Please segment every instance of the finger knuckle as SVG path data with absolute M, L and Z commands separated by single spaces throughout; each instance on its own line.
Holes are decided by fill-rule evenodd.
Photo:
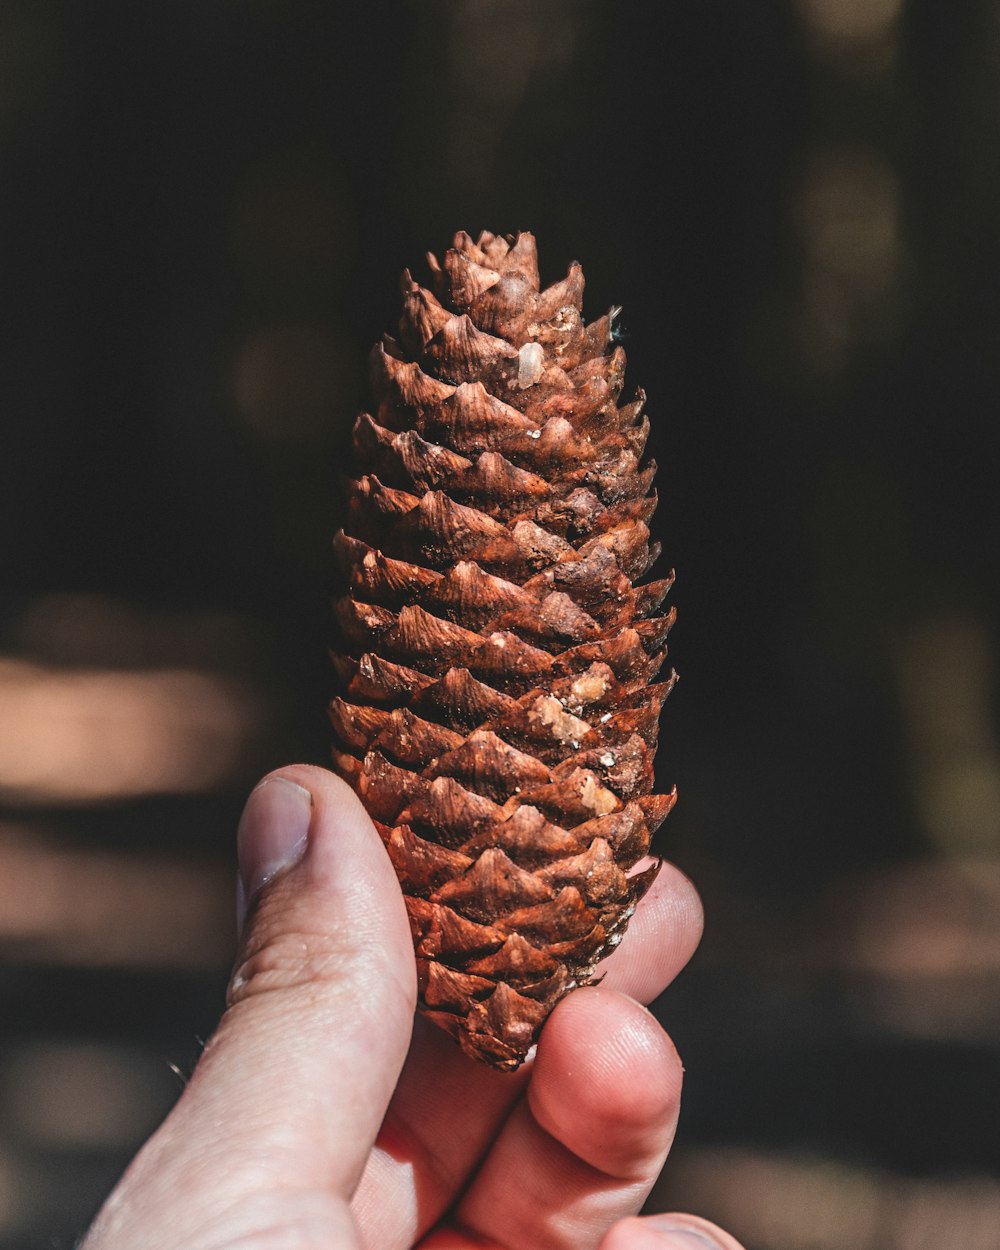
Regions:
M 301 994 L 307 992 L 320 992 L 336 985 L 342 977 L 345 960 L 343 943 L 338 936 L 325 933 L 287 931 L 269 934 L 265 940 L 252 944 L 239 956 L 228 987 L 227 1006 L 232 1007 L 249 1000 L 267 996 Z

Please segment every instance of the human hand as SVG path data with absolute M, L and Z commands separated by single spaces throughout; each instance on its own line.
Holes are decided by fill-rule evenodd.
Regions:
M 692 1215 L 635 1217 L 670 1149 L 678 1113 L 682 1068 L 670 1040 L 645 1008 L 689 959 L 701 935 L 701 907 L 692 885 L 667 864 L 636 914 L 599 987 L 576 991 L 560 1003 L 543 1029 L 535 1058 L 514 1074 L 498 1073 L 466 1057 L 444 1033 L 413 1015 L 416 988 L 412 945 L 401 893 L 377 833 L 353 791 L 319 767 L 293 766 L 272 774 L 253 791 L 240 824 L 241 895 L 250 901 L 225 1013 L 176 1107 L 135 1159 L 91 1228 L 82 1250 L 504 1250 L 741 1250 L 731 1237 Z

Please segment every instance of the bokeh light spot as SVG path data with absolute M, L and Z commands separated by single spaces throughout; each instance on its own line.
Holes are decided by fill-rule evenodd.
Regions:
M 903 0 L 796 0 L 804 18 L 816 33 L 832 41 L 854 43 L 875 41 L 885 36 L 898 18 L 903 8 Z
M 23 802 L 100 802 L 158 793 L 197 793 L 211 790 L 239 773 L 242 755 L 259 733 L 264 709 L 252 692 L 243 683 L 209 673 L 186 670 L 123 672 L 48 668 L 19 659 L 0 658 L 0 791 Z

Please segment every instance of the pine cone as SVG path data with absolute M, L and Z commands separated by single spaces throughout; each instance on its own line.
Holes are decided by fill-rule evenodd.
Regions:
M 614 948 L 659 865 L 630 874 L 675 798 L 651 793 L 659 711 L 675 677 L 654 685 L 675 613 L 657 615 L 672 578 L 638 584 L 660 552 L 649 540 L 654 462 L 640 467 L 649 427 L 642 394 L 619 408 L 626 356 L 614 340 L 617 309 L 587 326 L 582 319 L 583 270 L 574 262 L 563 280 L 541 291 L 533 235 L 471 237 L 461 232 L 441 264 L 429 256 L 436 296 L 403 274 L 399 341 L 386 337 L 373 353 L 372 380 L 378 415 L 361 414 L 354 427 L 354 446 L 363 476 L 349 485 L 349 522 L 334 542 L 349 588 L 335 606 L 343 645 L 335 660 L 344 693 L 329 708 L 336 736 L 335 765 L 360 795 L 382 835 L 404 891 L 415 943 L 422 1013 L 452 1034 L 465 1051 L 503 1070 L 519 1066 L 555 1004 L 572 989 L 592 981 L 595 965 Z

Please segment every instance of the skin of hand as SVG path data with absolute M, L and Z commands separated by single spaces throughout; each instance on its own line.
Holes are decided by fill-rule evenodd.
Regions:
M 250 795 L 239 829 L 242 936 L 225 1012 L 176 1107 L 130 1165 L 79 1250 L 456 1250 L 741 1250 L 737 1242 L 712 1224 L 689 1215 L 636 1216 L 669 1151 L 678 1115 L 682 1070 L 672 1043 L 645 1007 L 687 962 L 700 937 L 703 913 L 688 879 L 667 864 L 639 908 L 599 987 L 578 990 L 562 1001 L 544 1026 L 535 1057 L 514 1074 L 499 1073 L 464 1056 L 446 1034 L 413 1016 L 416 990 L 412 944 L 401 892 L 379 836 L 353 792 L 325 769 L 301 765 L 270 773 Z

